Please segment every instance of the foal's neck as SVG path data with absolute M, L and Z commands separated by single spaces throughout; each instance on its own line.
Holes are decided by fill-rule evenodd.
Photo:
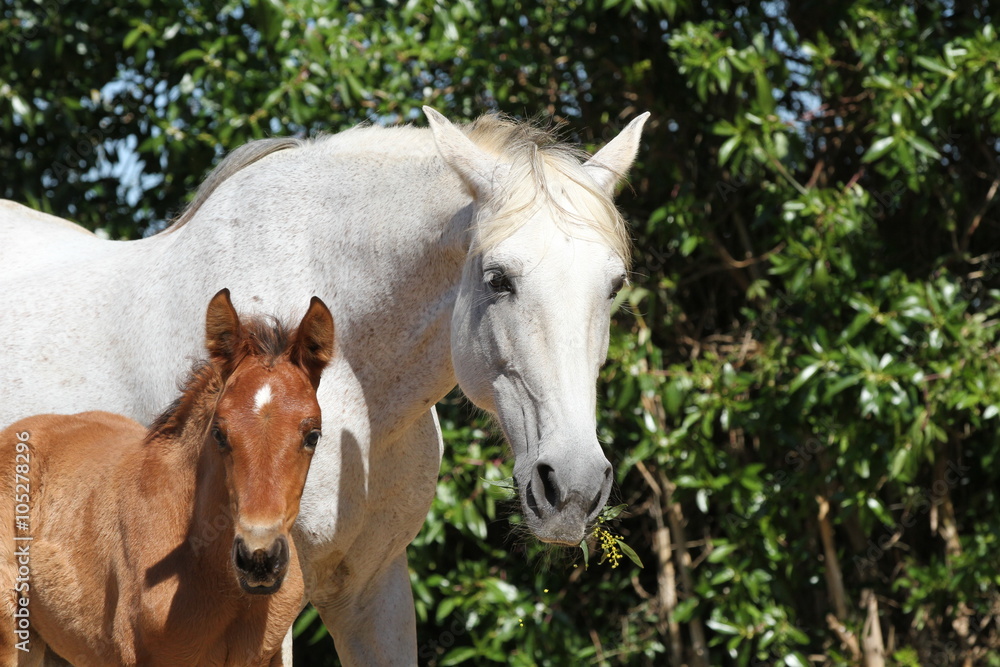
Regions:
M 234 538 L 236 517 L 233 516 L 224 467 L 214 444 L 204 439 L 196 445 L 194 465 L 186 471 L 195 481 L 189 538 L 192 554 L 199 566 L 222 575 L 221 581 L 228 581 L 235 587 L 236 583 L 231 571 L 230 556 Z
M 231 576 L 230 553 L 234 537 L 234 518 L 231 511 L 224 467 L 214 444 L 208 436 L 208 426 L 212 417 L 193 414 L 176 433 L 158 436 L 149 446 L 148 457 L 153 460 L 163 476 L 171 480 L 170 488 L 179 494 L 177 509 L 187 549 L 183 552 L 193 567 L 206 574 L 206 580 L 230 581 L 236 586 L 235 578 Z

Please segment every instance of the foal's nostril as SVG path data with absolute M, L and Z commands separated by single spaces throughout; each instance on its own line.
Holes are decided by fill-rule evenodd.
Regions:
M 560 491 L 556 478 L 554 469 L 550 466 L 540 462 L 536 467 L 538 479 L 541 481 L 544 497 L 549 506 L 553 508 L 559 508 L 561 502 Z
M 236 537 L 234 544 L 234 564 L 241 571 L 246 572 L 250 570 L 252 566 L 252 557 L 245 543 L 241 537 Z
M 245 541 L 241 537 L 237 537 L 234 542 L 233 555 L 233 561 L 236 568 L 250 580 L 261 581 L 270 579 L 283 573 L 289 561 L 289 547 L 285 536 L 275 539 L 267 549 L 257 549 L 251 552 Z
M 284 568 L 288 561 L 289 554 L 287 541 L 284 536 L 280 536 L 273 544 L 266 554 L 271 565 L 272 571 L 276 574 L 281 572 Z

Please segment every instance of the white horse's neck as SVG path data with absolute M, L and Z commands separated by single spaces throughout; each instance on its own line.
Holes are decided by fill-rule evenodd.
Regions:
M 200 349 L 199 331 L 174 331 L 169 322 L 194 322 L 213 292 L 228 286 L 238 311 L 297 316 L 283 311 L 287 303 L 306 303 L 314 293 L 329 304 L 337 319 L 338 363 L 348 365 L 362 387 L 374 430 L 389 435 L 426 411 L 456 384 L 450 360 L 450 321 L 467 246 L 472 207 L 462 185 L 438 157 L 429 137 L 410 154 L 377 153 L 359 134 L 390 135 L 396 131 L 371 129 L 352 132 L 300 148 L 275 153 L 228 178 L 183 227 L 134 244 L 136 252 L 122 253 L 123 273 L 131 277 L 132 302 L 157 309 L 165 324 L 162 337 L 186 336 L 193 355 Z M 163 340 L 148 337 L 149 327 L 143 323 L 148 353 L 154 353 Z

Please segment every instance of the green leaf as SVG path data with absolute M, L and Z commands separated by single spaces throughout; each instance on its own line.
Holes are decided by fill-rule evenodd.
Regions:
M 601 512 L 598 521 L 601 522 L 607 522 L 616 519 L 622 512 L 628 508 L 628 504 L 621 504 L 614 506 L 606 506 Z
M 718 156 L 718 162 L 721 167 L 728 162 L 732 152 L 741 142 L 741 138 L 739 135 L 735 135 L 726 140 L 720 148 Z
M 790 384 L 788 388 L 788 393 L 793 393 L 807 382 L 824 365 L 820 362 L 816 362 L 805 367 Z
M 876 160 L 886 154 L 892 147 L 895 141 L 895 137 L 889 136 L 876 140 L 862 158 L 862 162 L 867 163 Z
M 728 635 L 735 635 L 740 633 L 740 628 L 732 624 L 714 619 L 710 619 L 706 621 L 706 625 L 717 632 Z
M 309 604 L 299 616 L 294 625 L 293 630 L 293 636 L 298 637 L 302 635 L 315 620 L 319 617 L 318 609 Z
M 491 497 L 501 500 L 508 500 L 516 498 L 517 495 L 516 486 L 512 477 L 499 480 L 490 480 L 480 477 L 480 481 Z
M 455 647 L 443 656 L 439 664 L 443 667 L 460 664 L 476 658 L 479 655 L 477 649 L 473 647 L 464 646 L 460 647 Z
M 680 251 L 683 256 L 689 256 L 699 244 L 700 240 L 697 236 L 687 236 L 683 241 L 681 245 Z
M 449 617 L 452 612 L 461 599 L 457 597 L 447 597 L 439 603 L 435 613 L 435 618 L 438 624 L 440 624 Z
M 708 492 L 705 488 L 701 488 L 696 493 L 696 504 L 701 512 L 704 514 L 709 514 L 708 496 Z
M 684 623 L 692 619 L 697 608 L 699 600 L 695 597 L 691 597 L 679 602 L 674 610 L 673 616 L 673 620 L 680 623 Z
M 123 48 L 127 50 L 134 46 L 138 39 L 149 31 L 151 27 L 146 24 L 142 23 L 136 27 L 127 33 L 127 34 L 123 41 Z
M 953 70 L 949 69 L 941 63 L 937 61 L 922 55 L 918 55 L 913 60 L 922 67 L 928 70 L 949 76 L 953 76 L 955 73 Z
M 875 496 L 869 496 L 866 500 L 866 505 L 879 519 L 882 523 L 889 527 L 895 527 L 895 522 L 892 517 L 881 502 Z
M 775 103 L 772 93 L 772 85 L 766 74 L 765 69 L 759 68 L 754 71 L 755 82 L 757 90 L 757 102 L 761 111 L 765 114 L 773 114 Z
M 940 159 L 941 155 L 931 144 L 921 137 L 912 136 L 907 138 L 908 142 L 919 151 L 935 159 Z
M 642 568 L 644 567 L 642 561 L 633 549 L 623 541 L 617 538 L 616 541 L 623 554 L 629 558 L 637 567 Z
M 712 563 L 718 563 L 724 560 L 737 549 L 738 544 L 732 543 L 723 543 L 714 545 L 710 554 L 708 555 L 707 560 Z

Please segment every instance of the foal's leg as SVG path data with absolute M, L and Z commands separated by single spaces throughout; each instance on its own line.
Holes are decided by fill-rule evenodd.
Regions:
M 14 615 L 18 595 L 15 590 L 15 579 L 13 567 L 13 553 L 6 547 L 5 540 L 0 545 L 0 664 L 4 667 L 17 664 L 19 652 L 15 644 L 19 639 L 15 634 L 16 627 Z
M 46 648 L 44 652 L 44 660 L 38 664 L 44 667 L 73 667 L 70 662 Z

